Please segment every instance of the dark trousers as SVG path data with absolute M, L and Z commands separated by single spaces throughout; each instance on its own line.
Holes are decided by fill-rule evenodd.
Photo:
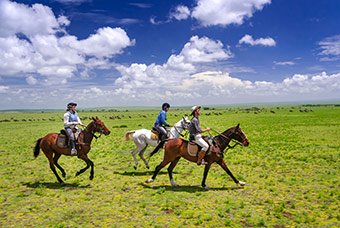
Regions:
M 155 125 L 155 127 L 158 131 L 159 129 L 160 134 L 159 137 L 162 141 L 163 140 L 167 138 L 167 132 L 165 128 L 163 126 L 159 125 Z

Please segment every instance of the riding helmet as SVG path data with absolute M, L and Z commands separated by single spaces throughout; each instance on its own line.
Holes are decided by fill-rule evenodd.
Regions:
M 166 103 L 165 102 L 162 106 L 162 110 L 164 110 L 166 108 L 170 108 L 170 104 Z
M 196 110 L 201 108 L 201 106 L 193 106 L 191 109 L 191 115 L 194 115 L 194 113 Z
M 77 106 L 77 104 L 72 102 L 70 103 L 68 103 L 67 108 L 72 108 L 73 106 Z

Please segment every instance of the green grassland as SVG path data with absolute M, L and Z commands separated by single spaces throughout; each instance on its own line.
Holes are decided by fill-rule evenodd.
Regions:
M 200 186 L 204 168 L 188 161 L 181 159 L 174 170 L 174 180 L 181 186 L 173 188 L 169 181 L 166 167 L 161 171 L 154 183 L 144 184 L 145 180 L 151 177 L 154 169 L 162 160 L 163 150 L 149 159 L 150 170 L 146 169 L 141 159 L 137 170 L 132 169 L 134 162 L 130 152 L 134 149 L 133 141 L 123 142 L 123 137 L 126 131 L 144 128 L 150 129 L 158 113 L 156 110 L 141 110 L 93 112 L 79 112 L 80 117 L 98 116 L 112 132 L 109 136 L 103 136 L 93 142 L 89 157 L 95 163 L 95 175 L 93 181 L 89 180 L 89 170 L 75 178 L 75 173 L 86 165 L 75 157 L 62 156 L 59 162 L 67 174 L 65 179 L 66 186 L 61 187 L 49 167 L 48 161 L 43 152 L 34 160 L 33 148 L 37 139 L 51 132 L 58 132 L 63 126 L 61 118 L 64 113 L 0 113 L 0 205 L 0 227 L 273 227 L 277 228 L 290 227 L 340 227 L 339 193 L 340 185 L 340 107 L 334 106 L 304 107 L 284 105 L 279 107 L 241 108 L 234 107 L 203 110 L 200 119 L 202 127 L 211 127 L 219 133 L 239 123 L 249 140 L 249 147 L 238 146 L 226 153 L 224 159 L 232 172 L 238 179 L 247 183 L 246 187 L 238 187 L 224 171 L 216 164 L 211 167 L 207 180 L 210 190 L 205 190 Z M 187 112 L 173 109 L 168 112 L 168 122 L 172 124 L 178 121 Z M 312 110 L 308 112 L 300 112 L 300 108 Z M 88 118 L 84 123 L 90 123 Z

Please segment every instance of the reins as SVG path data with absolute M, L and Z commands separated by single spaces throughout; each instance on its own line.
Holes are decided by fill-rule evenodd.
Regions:
M 218 134 L 219 137 L 221 137 L 221 136 L 227 140 L 229 140 L 229 141 L 226 146 L 227 147 L 229 148 L 223 150 L 222 151 L 221 144 L 215 141 L 215 142 L 221 151 L 223 154 L 224 152 L 224 150 L 227 151 L 230 149 L 234 148 L 237 145 L 242 145 L 241 143 L 235 140 L 233 140 L 233 138 L 228 138 L 233 134 L 235 134 L 235 132 L 231 132 L 228 136 L 226 136 L 213 129 L 209 129 L 212 131 Z M 229 145 L 229 144 L 232 140 L 235 144 L 232 146 Z M 210 132 L 209 133 L 211 136 Z
M 104 128 L 103 127 L 100 131 L 100 135 L 98 136 L 96 136 L 94 131 L 92 129 L 91 132 L 87 129 L 87 126 L 86 128 L 85 126 L 84 131 L 86 131 L 92 135 L 96 140 L 102 136 L 102 133 Z M 94 124 L 96 124 L 95 121 Z

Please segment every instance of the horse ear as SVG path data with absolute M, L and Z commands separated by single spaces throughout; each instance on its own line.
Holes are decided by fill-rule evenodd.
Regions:
M 98 120 L 98 117 L 96 115 L 96 120 Z
M 236 129 L 238 129 L 240 124 L 238 122 L 238 126 L 237 124 Z
M 97 121 L 96 120 L 93 116 L 92 119 L 93 121 Z

